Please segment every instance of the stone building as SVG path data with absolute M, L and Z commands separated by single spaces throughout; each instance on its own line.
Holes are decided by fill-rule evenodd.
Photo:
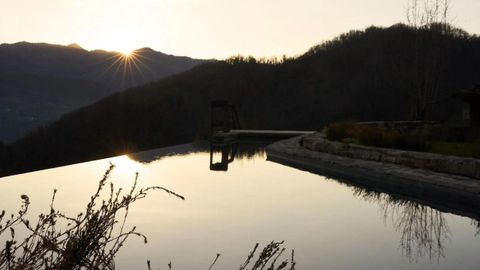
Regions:
M 478 140 L 480 128 L 480 85 L 472 85 L 470 88 L 458 91 L 453 96 L 457 101 L 461 99 L 461 106 L 456 114 L 452 114 L 451 118 L 444 124 L 447 132 L 446 140 L 450 141 L 465 142 L 473 142 Z
M 462 120 L 465 127 L 476 128 L 480 127 L 480 85 L 475 85 L 470 88 L 466 90 L 463 90 L 457 93 L 457 96 L 461 98 L 462 102 Z

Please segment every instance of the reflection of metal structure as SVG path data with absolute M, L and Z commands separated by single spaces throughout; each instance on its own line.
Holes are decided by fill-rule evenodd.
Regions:
M 215 171 L 227 171 L 229 163 L 233 162 L 237 151 L 238 145 L 237 143 L 223 144 L 217 144 L 211 143 L 210 154 L 210 170 Z M 220 162 L 214 162 L 214 154 L 216 151 L 221 152 L 221 158 Z
M 211 102 L 211 134 L 219 131 L 224 132 L 228 132 L 232 129 L 240 129 L 240 124 L 237 112 L 234 106 L 226 100 L 217 100 Z

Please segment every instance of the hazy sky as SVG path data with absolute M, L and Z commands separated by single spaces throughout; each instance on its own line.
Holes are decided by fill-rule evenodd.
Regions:
M 201 58 L 223 58 L 237 54 L 260 56 L 297 55 L 303 53 L 311 46 L 352 29 L 362 29 L 371 25 L 387 26 L 405 20 L 405 10 L 408 0 L 0 0 L 0 43 L 10 43 L 22 41 L 68 44 L 76 42 L 86 49 L 100 49 L 126 51 L 142 47 L 149 47 L 169 54 L 184 55 Z M 480 33 L 480 0 L 451 0 L 452 8 L 450 13 L 456 25 L 472 33 Z

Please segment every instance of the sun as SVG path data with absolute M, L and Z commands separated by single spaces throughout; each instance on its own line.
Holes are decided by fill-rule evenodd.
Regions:
M 139 48 L 137 44 L 133 41 L 126 40 L 123 38 L 113 38 L 111 39 L 107 39 L 100 43 L 97 47 L 101 48 L 107 51 L 114 52 L 121 54 L 123 56 L 128 57 L 132 55 L 135 50 Z
M 106 55 L 104 62 L 106 65 L 103 71 L 98 76 L 102 76 L 108 73 L 110 70 L 113 74 L 113 76 L 119 76 L 120 89 L 129 86 L 137 85 L 146 79 L 149 74 L 145 74 L 148 72 L 155 75 L 156 74 L 149 66 L 147 62 L 149 58 L 142 49 L 130 49 L 135 47 L 131 46 L 128 47 L 123 44 L 124 49 L 120 49 L 119 46 L 109 51 L 111 53 Z
M 118 53 L 126 57 L 131 56 L 133 52 L 137 49 L 144 47 L 144 38 L 136 25 L 130 24 L 127 22 L 118 22 L 115 27 L 111 27 L 106 31 L 100 35 L 92 36 L 90 40 L 85 43 L 90 43 L 91 45 L 85 47 L 90 47 L 94 49 L 98 49 Z
M 135 50 L 132 49 L 127 49 L 123 50 L 119 50 L 119 54 L 120 52 L 124 57 L 129 58 L 133 55 L 133 51 Z
M 111 48 L 110 50 L 119 54 L 122 56 L 127 58 L 132 56 L 134 54 L 135 48 L 132 46 L 120 46 L 116 45 L 118 46 L 111 46 Z

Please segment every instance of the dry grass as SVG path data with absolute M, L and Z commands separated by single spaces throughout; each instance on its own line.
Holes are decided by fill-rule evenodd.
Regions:
M 53 194 L 49 213 L 39 215 L 38 221 L 34 224 L 25 217 L 30 203 L 27 195 L 20 196 L 23 202 L 21 209 L 16 215 L 12 214 L 8 219 L 4 220 L 5 212 L 3 211 L 0 220 L 0 234 L 10 231 L 10 236 L 0 254 L 0 269 L 14 270 L 27 269 L 56 269 L 60 270 L 75 269 L 115 269 L 114 257 L 130 236 L 139 236 L 147 243 L 147 238 L 142 234 L 136 231 L 136 227 L 125 229 L 125 223 L 130 205 L 136 201 L 145 197 L 150 190 L 161 190 L 180 199 L 185 199 L 174 192 L 162 187 L 137 188 L 138 173 L 130 190 L 124 193 L 121 188 L 117 190 L 110 182 L 109 195 L 105 201 L 100 199 L 101 192 L 105 187 L 115 165 L 111 165 L 99 182 L 98 188 L 87 205 L 85 211 L 74 217 L 69 217 L 54 208 L 56 189 Z M 19 227 L 27 230 L 29 234 L 25 239 L 16 239 L 15 232 Z
M 278 260 L 286 249 L 282 247 L 284 242 L 275 242 L 273 241 L 265 247 L 260 253 L 257 260 L 253 261 L 256 252 L 259 246 L 258 242 L 251 251 L 243 265 L 238 270 L 254 270 L 261 269 L 274 270 L 287 269 L 294 270 L 296 265 L 294 258 L 294 250 L 291 251 L 291 257 L 290 261 L 287 259 L 281 261 L 277 264 Z
M 101 194 L 105 187 L 114 167 L 112 163 L 99 182 L 97 190 L 90 199 L 84 211 L 75 217 L 70 217 L 57 210 L 54 206 L 56 190 L 54 190 L 48 214 L 39 214 L 38 220 L 34 223 L 27 219 L 27 213 L 30 205 L 29 196 L 21 195 L 22 204 L 20 209 L 16 214 L 6 215 L 5 211 L 0 212 L 0 235 L 9 234 L 0 253 L 0 269 L 13 270 L 28 270 L 51 269 L 60 270 L 83 269 L 95 270 L 100 269 L 115 269 L 115 257 L 130 236 L 141 237 L 147 244 L 147 237 L 136 231 L 136 227 L 125 229 L 125 225 L 131 204 L 146 197 L 148 191 L 160 190 L 184 201 L 184 197 L 166 188 L 157 186 L 145 188 L 137 188 L 138 173 L 136 176 L 131 190 L 124 192 L 121 188 L 117 189 L 110 182 L 107 199 L 101 199 Z M 280 261 L 277 266 L 277 261 L 286 249 L 280 247 L 284 242 L 271 242 L 260 253 L 257 259 L 253 260 L 258 247 L 258 243 L 239 270 L 276 269 L 295 269 L 294 253 L 292 249 L 291 259 Z M 27 230 L 27 236 L 22 239 L 17 239 L 16 230 Z M 213 269 L 221 254 L 217 254 L 209 269 Z M 168 263 L 168 268 L 172 270 L 172 263 Z M 150 260 L 146 266 L 151 269 Z
M 417 151 L 428 151 L 429 145 L 426 139 L 416 134 L 401 134 L 397 131 L 384 128 L 367 126 L 358 124 L 352 121 L 341 121 L 339 122 L 332 123 L 327 126 L 326 135 L 329 140 L 340 141 L 347 143 L 354 143 L 371 146 L 389 148 Z

